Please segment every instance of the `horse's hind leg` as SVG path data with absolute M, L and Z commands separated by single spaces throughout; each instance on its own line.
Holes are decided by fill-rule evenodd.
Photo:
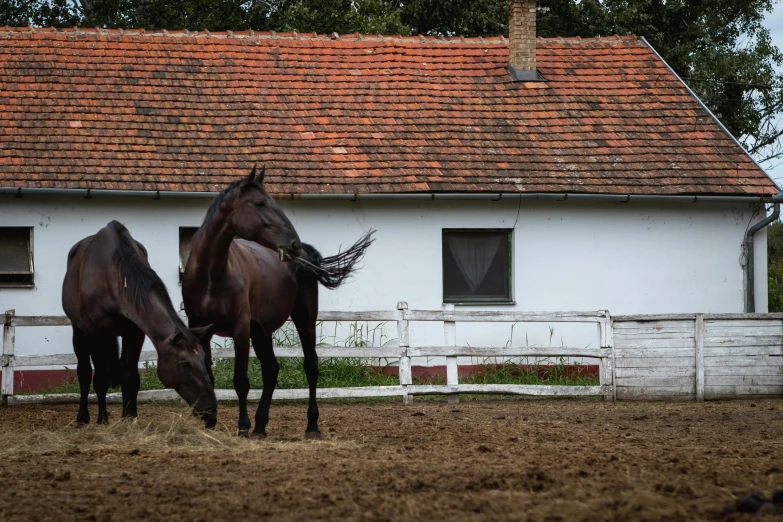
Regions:
M 318 285 L 300 285 L 299 291 L 291 317 L 299 335 L 303 350 L 304 358 L 304 369 L 308 381 L 309 393 L 309 403 L 307 413 L 307 426 L 305 434 L 307 438 L 320 438 L 320 432 L 318 426 L 319 412 L 316 400 L 316 391 L 319 372 L 318 367 L 318 358 L 315 347 L 316 343 L 316 324 L 318 309 Z
M 238 397 L 239 409 L 238 435 L 248 437 L 251 425 L 247 410 L 247 396 L 250 388 L 248 374 L 248 365 L 250 344 L 249 333 L 249 328 L 246 323 L 236 325 L 233 336 L 235 355 L 235 364 L 233 380 L 234 387 Z
M 88 424 L 90 420 L 88 405 L 88 399 L 92 377 L 92 369 L 90 361 L 90 355 L 86 340 L 85 333 L 80 329 L 74 326 L 73 329 L 73 344 L 74 352 L 77 358 L 77 375 L 80 387 L 80 405 L 76 420 L 79 425 L 84 424 Z
M 274 353 L 273 346 L 272 336 L 265 335 L 260 327 L 253 325 L 251 328 L 251 333 L 254 350 L 261 364 L 263 380 L 263 389 L 261 399 L 255 417 L 255 426 L 253 433 L 257 435 L 266 436 L 266 431 L 265 429 L 269 419 L 269 411 L 273 393 L 277 383 L 279 371 L 279 366 Z
M 140 386 L 140 380 L 138 366 L 140 355 L 145 337 L 144 333 L 136 327 L 132 326 L 124 333 L 122 337 L 121 377 L 120 378 L 122 393 L 122 402 L 123 406 L 122 417 L 137 417 L 137 397 Z
M 118 375 L 114 374 L 119 370 L 118 342 L 116 337 L 106 336 L 102 336 L 97 339 L 92 351 L 92 357 L 95 368 L 94 385 L 98 401 L 98 424 L 108 424 L 109 418 L 106 403 L 106 398 L 107 392 L 112 383 L 117 380 Z

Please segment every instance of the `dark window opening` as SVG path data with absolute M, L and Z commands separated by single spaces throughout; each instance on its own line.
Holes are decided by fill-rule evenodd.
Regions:
M 481 302 L 511 302 L 511 261 L 510 254 L 511 230 L 468 229 L 454 230 L 444 229 L 442 240 L 443 262 L 443 302 L 458 302 L 462 303 Z
M 193 236 L 199 227 L 179 227 L 179 281 L 181 282 L 183 277 L 184 271 L 189 255 Z
M 32 286 L 34 282 L 33 272 L 32 227 L 0 227 L 0 286 Z

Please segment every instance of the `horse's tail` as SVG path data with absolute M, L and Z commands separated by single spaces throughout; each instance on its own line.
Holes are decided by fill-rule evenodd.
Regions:
M 108 377 L 110 387 L 116 387 L 121 385 L 121 366 L 118 337 L 108 336 L 101 339 L 97 346 L 93 350 L 93 354 L 92 358 L 96 374 L 101 373 Z
M 302 245 L 302 255 L 292 265 L 294 274 L 299 282 L 317 282 L 330 289 L 338 288 L 350 275 L 355 269 L 367 249 L 374 240 L 372 236 L 375 231 L 371 230 L 348 249 L 333 256 L 323 257 L 314 246 L 304 243 Z

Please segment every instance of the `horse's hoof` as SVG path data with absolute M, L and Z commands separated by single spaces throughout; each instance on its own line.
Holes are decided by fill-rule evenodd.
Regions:
M 251 433 L 251 437 L 253 438 L 257 438 L 266 439 L 267 437 L 267 435 L 265 431 L 263 432 L 254 431 Z
M 306 431 L 305 433 L 305 437 L 306 439 L 315 440 L 320 440 L 322 437 L 320 431 L 314 430 L 316 431 Z
M 238 436 L 242 438 L 249 438 L 249 430 L 238 430 Z
M 90 421 L 89 417 L 85 418 L 81 418 L 77 417 L 76 422 L 76 426 L 80 428 L 88 425 Z
M 97 420 L 97 424 L 109 424 L 109 420 L 108 416 L 102 417 L 98 416 L 100 417 Z

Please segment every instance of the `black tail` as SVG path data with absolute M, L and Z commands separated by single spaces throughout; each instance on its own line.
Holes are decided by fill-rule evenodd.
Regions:
M 313 245 L 302 243 L 302 255 L 296 262 L 292 263 L 294 273 L 298 281 L 312 281 L 320 283 L 326 288 L 333 289 L 341 285 L 356 268 L 356 264 L 360 261 L 367 249 L 375 239 L 371 237 L 376 232 L 372 229 L 347 250 L 336 255 L 324 258 Z

